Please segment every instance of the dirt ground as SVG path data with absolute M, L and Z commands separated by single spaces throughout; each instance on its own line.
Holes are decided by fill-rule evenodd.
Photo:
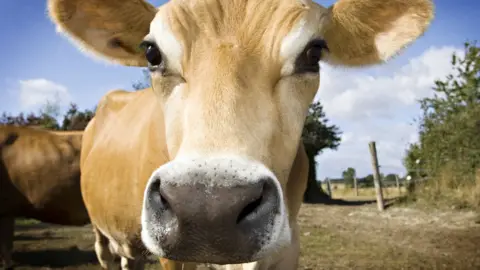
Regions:
M 472 212 L 450 212 L 440 211 L 428 212 L 419 209 L 391 207 L 381 214 L 376 209 L 375 204 L 354 206 L 324 205 L 303 205 L 300 216 L 302 251 L 299 269 L 440 269 L 480 269 L 480 225 L 475 223 L 476 214 Z M 93 251 L 93 237 L 90 227 L 64 227 L 41 224 L 17 224 L 13 258 L 17 262 L 16 270 L 45 269 L 100 269 Z M 159 265 L 153 259 L 146 269 L 160 269 Z

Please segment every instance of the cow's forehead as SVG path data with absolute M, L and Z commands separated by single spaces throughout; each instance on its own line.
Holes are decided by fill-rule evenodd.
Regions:
M 178 0 L 172 0 L 159 8 L 157 13 L 150 27 L 150 32 L 145 39 L 153 39 L 171 59 L 179 59 L 187 52 L 191 54 L 205 51 L 217 46 L 236 46 L 250 54 L 260 54 L 264 57 L 276 57 L 280 54 L 286 58 L 292 57 L 301 48 L 317 33 L 322 13 L 317 10 L 321 7 L 309 1 L 291 0 L 192 0 L 188 1 Z M 180 61 L 172 64 L 180 69 Z

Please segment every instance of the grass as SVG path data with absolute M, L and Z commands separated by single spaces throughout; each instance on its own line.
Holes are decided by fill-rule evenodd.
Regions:
M 480 269 L 480 225 L 475 224 L 472 211 L 427 211 L 420 209 L 393 207 L 382 213 L 378 213 L 374 203 L 360 206 L 347 206 L 303 205 L 298 219 L 301 227 L 301 243 L 302 247 L 299 269 L 307 270 L 326 269 Z M 68 227 L 39 224 L 34 225 L 18 222 L 16 232 L 14 260 L 18 263 L 16 270 L 49 269 L 100 269 L 93 251 L 93 235 L 90 226 L 80 227 Z M 147 264 L 147 269 L 161 269 L 154 258 Z M 366 190 L 364 194 L 373 192 Z M 351 196 L 347 193 L 344 198 Z M 341 193 L 336 195 L 340 199 Z
M 456 170 L 454 166 L 449 164 L 435 176 L 422 183 L 416 184 L 414 189 L 405 200 L 407 202 L 415 202 L 416 205 L 424 207 L 435 208 L 471 209 L 480 211 L 480 168 L 475 175 L 469 175 Z
M 15 220 L 15 225 L 19 226 L 26 225 L 34 225 L 40 223 L 38 220 L 32 219 L 28 219 L 20 218 Z
M 368 201 L 376 199 L 376 193 L 374 187 L 366 188 L 358 188 L 358 197 L 355 193 L 355 189 L 346 187 L 347 188 L 332 189 L 332 198 L 337 199 L 353 200 L 357 200 Z M 404 196 L 407 192 L 405 187 L 401 187 L 399 191 L 396 187 L 383 187 L 382 190 L 384 199 L 391 199 L 396 198 L 400 196 Z M 326 190 L 326 186 L 321 185 L 323 189 Z
M 302 231 L 302 241 L 303 247 L 301 260 L 303 269 L 473 269 L 479 269 L 480 265 L 479 249 L 480 233 L 479 228 L 471 224 L 471 213 L 428 213 L 417 210 L 398 208 L 393 208 L 382 214 L 378 213 L 373 206 L 339 207 L 326 207 L 307 206 L 303 208 Z M 464 220 L 456 225 L 454 220 Z
M 355 189 L 349 188 L 332 192 L 333 198 L 342 199 L 354 199 L 358 197 L 361 199 L 372 199 L 372 200 L 376 198 L 376 193 L 374 188 L 359 188 L 357 197 L 355 193 Z M 405 194 L 406 192 L 405 188 L 401 187 L 400 191 L 395 187 L 385 187 L 387 188 L 382 188 L 383 198 L 387 199 L 391 199 Z

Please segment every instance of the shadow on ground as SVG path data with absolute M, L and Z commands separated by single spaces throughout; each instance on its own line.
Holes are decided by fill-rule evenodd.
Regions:
M 65 269 L 69 269 L 73 267 L 78 267 L 81 269 L 87 267 L 89 268 L 94 267 L 100 267 L 95 252 L 91 249 L 86 250 L 80 249 L 76 246 L 65 249 L 57 248 L 59 249 L 31 250 L 27 250 L 15 251 L 12 256 L 14 263 L 12 270 L 16 269 L 35 268 L 50 269 L 54 268 Z M 155 257 L 146 258 L 146 264 L 157 264 L 158 262 Z M 118 265 L 120 262 L 120 257 L 116 257 L 115 261 Z
M 91 224 L 87 224 L 83 226 L 77 226 L 73 225 L 67 226 L 69 225 L 64 225 L 48 223 L 38 222 L 39 223 L 26 224 L 16 223 L 15 226 L 15 231 L 18 232 L 29 231 L 46 229 L 51 230 L 51 229 L 66 228 L 74 228 L 72 229 L 79 228 L 87 228 L 85 229 L 91 228 Z
M 15 267 L 23 266 L 38 267 L 61 268 L 69 266 L 78 266 L 88 264 L 98 264 L 98 262 L 94 251 L 88 251 L 80 250 L 75 246 L 68 249 L 50 249 L 30 251 L 17 251 L 12 254 L 13 259 L 15 263 Z
M 45 231 L 39 234 L 29 234 L 23 233 L 15 235 L 14 240 L 15 241 L 28 241 L 47 240 L 58 240 L 65 239 L 65 237 L 63 237 L 56 235 L 49 231 Z
M 62 226 L 45 223 L 35 223 L 33 224 L 15 224 L 15 231 L 17 232 L 34 230 L 35 229 L 48 229 L 57 227 L 61 227 Z
M 17 235 L 14 237 L 14 241 L 37 241 L 43 240 L 41 241 L 48 240 L 57 240 L 66 239 L 63 237 L 48 235 Z

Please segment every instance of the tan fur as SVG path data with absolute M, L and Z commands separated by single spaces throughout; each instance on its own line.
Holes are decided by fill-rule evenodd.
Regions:
M 107 232 L 113 236 L 113 241 L 119 245 L 129 245 L 128 252 L 119 249 L 118 255 L 130 258 L 140 257 L 145 251 L 139 239 L 140 226 L 139 218 L 145 185 L 149 175 L 159 164 L 163 164 L 169 159 L 166 152 L 160 148 L 164 135 L 157 132 L 161 129 L 157 119 L 161 118 L 154 92 L 149 88 L 137 92 L 113 91 L 104 96 L 98 107 L 95 118 L 90 122 L 85 131 L 83 141 L 82 157 L 88 155 L 88 160 L 82 161 L 82 192 L 94 226 L 111 229 Z M 302 143 L 290 173 L 290 178 L 288 186 L 289 209 L 291 222 L 295 222 L 301 202 L 306 186 L 308 171 L 308 162 Z M 182 269 L 184 265 L 162 259 L 161 263 L 164 269 Z M 137 183 L 127 188 L 122 188 L 123 182 L 110 180 L 125 176 L 132 183 Z M 98 184 L 98 179 L 107 179 L 105 188 L 116 192 L 106 192 Z M 105 215 L 105 208 L 111 213 L 118 211 L 118 215 Z M 112 158 L 116 158 L 114 163 L 121 166 L 111 166 Z M 103 119 L 102 125 L 98 124 L 98 119 Z M 93 185 L 89 183 L 90 179 L 97 183 Z M 90 177 L 90 172 L 95 173 L 95 177 Z M 118 110 L 108 110 L 114 107 Z M 153 114 L 157 117 L 147 117 Z M 135 130 L 139 132 L 132 136 Z M 126 94 L 131 96 L 125 99 Z
M 404 47 L 414 40 L 426 30 L 434 16 L 433 9 L 433 3 L 430 1 L 406 0 L 382 0 L 372 1 L 344 0 L 338 2 L 329 9 L 329 15 L 334 19 L 325 21 L 321 28 L 321 33 L 330 44 L 334 44 L 336 46 L 329 46 L 332 58 L 330 62 L 344 65 L 355 66 L 363 66 L 376 63 L 389 58 L 394 55 L 389 55 L 386 59 L 382 59 L 374 43 L 376 38 L 379 34 L 388 32 L 394 27 L 397 20 L 403 17 L 409 18 L 403 24 L 407 31 L 406 33 L 397 33 L 398 44 L 393 43 L 392 46 Z M 402 40 L 399 35 L 407 35 L 408 40 Z
M 97 53 L 109 56 L 109 59 L 117 61 L 125 65 L 145 65 L 146 63 L 142 52 L 137 49 L 138 44 L 137 40 L 142 39 L 148 32 L 148 28 L 156 9 L 149 4 L 141 0 L 125 1 L 122 4 L 122 9 L 111 9 L 110 7 L 119 3 L 115 0 L 101 0 L 103 1 L 91 0 L 73 1 L 67 0 L 58 0 L 54 1 L 48 1 L 48 9 L 51 14 L 55 14 L 55 19 L 59 21 L 68 22 L 69 28 L 59 24 L 57 30 L 68 34 L 86 50 L 91 51 L 97 51 Z M 104 41 L 109 41 L 114 38 L 118 38 L 123 42 L 120 47 L 114 48 Z M 131 60 L 131 52 L 138 51 L 136 59 Z M 137 14 L 130 14 L 130 10 L 140 10 L 145 11 Z M 83 41 L 89 39 L 99 41 L 93 44 Z M 130 32 L 125 29 L 131 25 L 137 25 L 137 29 L 129 28 Z M 135 35 L 134 39 L 123 39 L 128 35 Z M 96 18 L 95 19 L 86 21 L 85 16 Z M 122 21 L 117 21 L 116 18 L 123 18 Z M 151 14 L 151 16 L 144 16 L 147 14 Z
M 404 47 L 414 40 L 426 30 L 434 16 L 433 3 L 427 0 L 369 0 L 365 1 L 351 0 L 342 0 L 329 7 L 324 14 L 325 20 L 319 27 L 320 34 L 328 41 L 332 62 L 344 65 L 360 66 L 378 63 L 380 60 L 374 42 L 376 35 L 390 30 L 396 20 L 403 16 L 411 17 L 408 24 L 410 30 L 409 39 L 402 44 L 392 44 L 392 46 Z M 61 0 L 49 0 L 49 14 L 58 27 L 83 47 L 102 56 L 125 65 L 145 66 L 146 62 L 141 51 L 137 52 L 134 57 L 128 52 L 137 50 L 138 42 L 148 33 L 149 25 L 155 14 L 155 8 L 142 0 L 127 1 L 120 7 L 111 8 L 117 3 L 113 0 L 102 1 L 94 0 L 77 1 Z M 272 1 L 189 1 L 173 0 L 161 7 L 169 7 L 173 16 L 171 20 L 172 26 L 178 34 L 190 38 L 183 41 L 190 41 L 200 32 L 212 42 L 225 33 L 231 34 L 233 30 L 245 29 L 239 36 L 255 41 L 252 45 L 261 40 L 261 36 L 272 41 L 281 37 L 290 30 L 296 19 L 302 11 L 301 2 L 296 0 Z M 92 39 L 108 40 L 114 37 L 120 39 L 125 46 L 118 48 L 110 48 L 104 44 L 98 46 Z M 273 25 L 271 36 L 258 29 L 264 29 L 261 24 Z M 87 32 L 90 27 L 102 32 L 97 36 L 88 37 Z M 318 5 L 305 1 L 313 9 L 326 9 Z M 278 50 L 278 47 L 270 46 L 270 50 Z M 90 16 L 80 16 L 84 12 Z M 127 24 L 130 31 L 125 31 Z
M 293 237 L 291 246 L 281 253 L 272 255 L 259 262 L 255 269 L 296 269 L 299 250 L 297 217 L 306 185 L 308 166 L 300 138 L 306 111 L 319 86 L 318 74 L 285 74 L 283 68 L 290 59 L 283 59 L 280 55 L 283 39 L 301 22 L 306 22 L 303 29 L 315 32 L 314 38 L 324 38 L 328 47 L 323 59 L 330 63 L 348 66 L 361 66 L 382 63 L 423 34 L 433 17 L 433 6 L 430 0 L 341 0 L 328 9 L 310 1 L 286 0 L 189 0 L 173 0 L 160 7 L 156 18 L 156 10 L 145 2 L 130 0 L 119 6 L 115 1 L 85 0 L 49 0 L 49 14 L 53 21 L 80 46 L 100 56 L 124 65 L 146 66 L 146 62 L 137 47 L 146 34 L 162 39 L 149 32 L 150 22 L 158 19 L 168 26 L 184 51 L 181 59 L 174 59 L 172 55 L 166 55 L 166 70 L 164 74 L 152 73 L 152 88 L 133 93 L 111 92 L 102 99 L 95 117 L 85 131 L 82 153 L 82 194 L 93 223 L 109 238 L 117 253 L 128 258 L 138 257 L 144 248 L 140 240 L 140 217 L 144 188 L 153 170 L 180 155 L 203 154 L 225 152 L 248 157 L 265 165 L 276 175 L 282 187 Z M 173 269 L 181 266 L 177 263 L 162 259 L 162 264 Z M 176 61 L 180 63 L 176 69 L 173 65 Z
M 89 223 L 89 218 L 80 193 L 80 152 L 82 137 L 82 131 L 68 132 L 53 132 L 25 127 L 7 126 L 0 126 L 0 217 L 1 237 L 0 249 L 7 253 L 6 258 L 11 251 L 13 238 L 13 217 L 21 217 L 33 218 L 46 222 L 67 225 L 84 225 Z
M 109 92 L 98 107 L 94 120 L 85 129 L 84 144 L 82 151 L 82 157 L 89 157 L 82 160 L 82 194 L 94 224 L 102 228 L 111 227 L 114 240 L 118 243 L 129 242 L 134 246 L 142 247 L 138 237 L 140 226 L 140 221 L 139 217 L 145 185 L 151 173 L 158 165 L 166 162 L 168 158 L 164 150 L 160 149 L 162 133 L 157 134 L 161 126 L 153 115 L 158 109 L 154 94 L 151 89 L 128 93 L 132 97 L 127 104 L 115 97 L 127 93 L 119 92 Z M 118 216 L 112 215 L 104 215 L 104 209 L 109 209 L 113 203 L 118 210 L 122 209 L 122 214 Z M 89 183 L 89 181 L 105 181 L 108 189 L 116 192 L 107 192 Z M 131 179 L 133 185 L 127 189 L 123 188 L 124 182 L 116 180 L 125 178 Z M 111 107 L 120 109 L 116 110 L 110 110 Z M 133 254 L 123 254 L 128 257 Z M 103 168 L 98 171 L 94 168 Z

